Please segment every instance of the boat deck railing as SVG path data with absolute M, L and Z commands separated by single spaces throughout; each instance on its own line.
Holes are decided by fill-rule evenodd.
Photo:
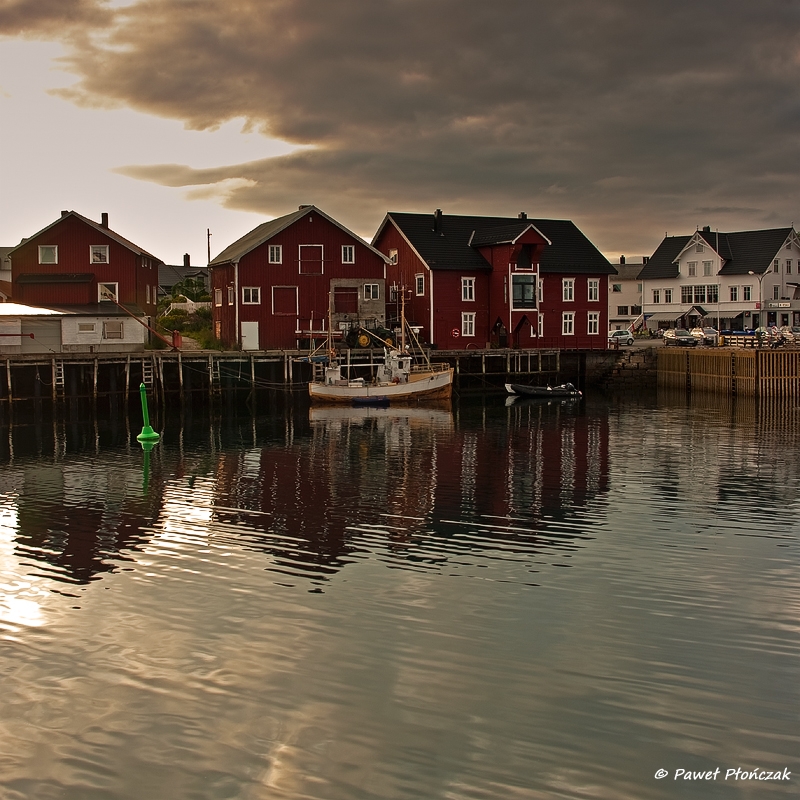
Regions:
M 449 364 L 445 362 L 434 362 L 429 365 L 428 364 L 420 365 L 412 365 L 411 370 L 412 373 L 430 372 L 438 373 L 447 371 L 451 368 Z

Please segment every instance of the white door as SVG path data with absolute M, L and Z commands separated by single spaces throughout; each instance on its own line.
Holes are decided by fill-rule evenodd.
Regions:
M 258 321 L 241 321 L 241 342 L 243 350 L 259 350 L 259 342 Z

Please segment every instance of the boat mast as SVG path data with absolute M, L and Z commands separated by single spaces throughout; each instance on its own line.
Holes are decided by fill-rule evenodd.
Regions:
M 404 312 L 405 298 L 405 287 L 401 286 L 401 304 L 400 347 L 401 353 L 405 355 L 405 316 Z

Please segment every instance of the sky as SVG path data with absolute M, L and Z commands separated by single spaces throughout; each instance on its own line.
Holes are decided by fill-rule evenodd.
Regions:
M 14 245 L 71 209 L 97 220 L 107 211 L 113 229 L 171 264 L 188 252 L 194 265 L 206 263 L 209 228 L 212 257 L 259 223 L 311 202 L 369 240 L 388 210 L 541 217 L 572 219 L 607 257 L 650 255 L 665 234 L 687 234 L 706 224 L 721 231 L 795 226 L 800 157 L 800 2 L 793 0 L 498 0 L 164 0 L 0 0 L 0 246 Z

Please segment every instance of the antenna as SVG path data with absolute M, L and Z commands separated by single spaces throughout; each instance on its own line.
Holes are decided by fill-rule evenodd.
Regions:
M 207 263 L 211 264 L 210 263 L 211 259 L 211 237 L 212 235 L 209 228 L 208 230 L 207 228 L 207 243 L 208 259 Z

